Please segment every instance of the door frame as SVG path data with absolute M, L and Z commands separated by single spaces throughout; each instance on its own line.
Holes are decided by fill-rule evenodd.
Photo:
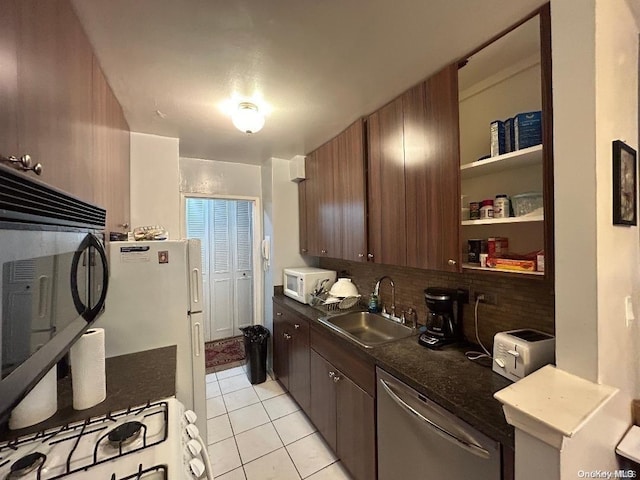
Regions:
M 253 203 L 252 221 L 253 221 L 252 257 L 253 279 L 253 316 L 255 325 L 264 325 L 264 301 L 261 247 L 263 235 L 262 213 L 261 198 L 252 196 L 224 195 L 194 193 L 180 193 L 180 228 L 182 238 L 187 238 L 186 217 L 186 198 L 194 198 L 212 200 L 234 200 L 249 201 Z

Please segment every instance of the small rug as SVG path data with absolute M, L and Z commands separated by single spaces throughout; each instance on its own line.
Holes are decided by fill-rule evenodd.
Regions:
M 242 335 L 237 337 L 230 338 L 205 343 L 205 356 L 207 373 L 212 373 L 216 367 L 245 359 L 244 342 Z

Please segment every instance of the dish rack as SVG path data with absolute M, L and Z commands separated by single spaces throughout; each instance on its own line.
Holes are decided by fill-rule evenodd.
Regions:
M 341 298 L 333 297 L 327 292 L 323 292 L 319 294 L 311 294 L 311 298 L 310 305 L 319 310 L 325 313 L 329 313 L 339 311 L 356 310 L 361 308 L 360 303 L 361 295 Z

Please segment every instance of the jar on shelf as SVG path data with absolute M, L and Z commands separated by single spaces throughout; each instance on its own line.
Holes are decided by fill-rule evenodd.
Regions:
M 481 205 L 480 212 L 480 219 L 489 219 L 494 218 L 494 201 L 491 199 L 485 199 L 487 200 L 483 200 Z
M 506 194 L 497 194 L 494 203 L 494 218 L 506 218 L 510 216 L 510 200 Z

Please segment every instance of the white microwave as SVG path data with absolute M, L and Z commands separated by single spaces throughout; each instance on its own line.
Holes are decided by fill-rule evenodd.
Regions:
M 294 268 L 285 268 L 283 275 L 283 287 L 285 295 L 302 303 L 309 305 L 311 294 L 316 290 L 324 283 L 323 287 L 327 290 L 331 287 L 336 280 L 336 271 L 327 270 L 313 267 L 296 267 Z

